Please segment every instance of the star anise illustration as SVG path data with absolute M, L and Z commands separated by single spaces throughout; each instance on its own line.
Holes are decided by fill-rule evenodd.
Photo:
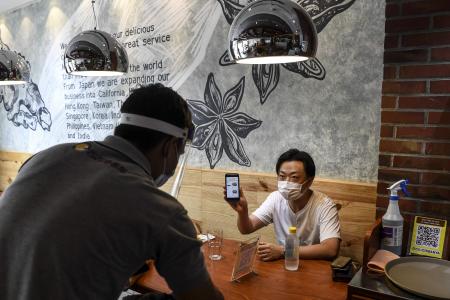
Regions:
M 242 77 L 236 85 L 226 92 L 223 97 L 214 79 L 214 75 L 210 73 L 207 80 L 204 96 L 204 101 L 192 100 L 187 100 L 192 113 L 193 122 L 195 126 L 195 134 L 192 142 L 192 146 L 200 150 L 205 150 L 211 168 L 212 170 L 221 158 L 224 150 L 230 160 L 240 165 L 249 167 L 251 162 L 246 153 L 240 138 L 245 139 L 251 131 L 259 127 L 263 121 L 256 120 L 242 112 L 238 112 L 244 91 L 245 85 L 245 77 Z
M 306 10 L 311 17 L 316 27 L 317 33 L 320 33 L 326 25 L 330 22 L 333 17 L 349 8 L 356 0 L 293 0 Z M 278 85 L 280 75 L 280 64 L 274 64 L 270 65 L 252 65 L 252 74 L 253 80 L 259 92 L 260 98 L 260 103 L 263 105 L 271 93 Z M 305 61 L 294 63 L 287 63 L 281 64 L 281 66 L 290 71 L 301 75 L 306 78 L 314 78 L 322 81 L 326 75 L 326 71 L 318 58 L 312 58 Z M 249 3 L 255 0 L 218 0 L 222 8 L 223 13 L 227 21 L 230 25 L 239 12 Z M 227 51 L 219 58 L 219 64 L 223 66 L 234 64 L 230 59 Z

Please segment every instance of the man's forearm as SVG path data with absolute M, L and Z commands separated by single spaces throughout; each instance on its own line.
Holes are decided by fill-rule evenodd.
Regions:
M 253 232 L 254 230 L 252 222 L 248 214 L 248 212 L 242 212 L 238 214 L 238 217 L 237 224 L 239 231 L 243 234 L 248 234 Z
M 334 258 L 338 253 L 334 247 L 330 247 L 329 245 L 319 244 L 314 244 L 316 245 L 300 246 L 299 247 L 299 258 L 304 259 L 324 259 L 329 260 Z

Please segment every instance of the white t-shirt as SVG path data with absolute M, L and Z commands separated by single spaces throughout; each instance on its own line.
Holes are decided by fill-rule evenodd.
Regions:
M 288 234 L 288 228 L 291 226 L 296 226 L 300 245 L 307 245 L 318 244 L 323 241 L 330 238 L 340 238 L 340 227 L 337 209 L 335 204 L 329 197 L 322 193 L 317 191 L 313 192 L 308 202 L 303 209 L 294 214 L 287 201 L 278 190 L 269 195 L 259 208 L 254 211 L 253 215 L 260 219 L 266 225 L 273 223 L 278 244 L 284 245 L 285 239 Z

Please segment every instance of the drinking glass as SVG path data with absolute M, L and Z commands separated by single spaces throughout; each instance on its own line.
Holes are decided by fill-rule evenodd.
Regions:
M 208 247 L 208 255 L 211 260 L 218 260 L 222 259 L 222 255 L 221 253 L 223 241 L 223 230 L 218 228 L 211 228 L 207 230 L 207 235 L 208 241 L 207 239 Z

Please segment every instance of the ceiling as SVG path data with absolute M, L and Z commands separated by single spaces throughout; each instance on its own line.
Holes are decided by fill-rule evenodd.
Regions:
M 41 1 L 39 0 L 0 0 L 0 14 L 6 13 L 15 9 L 21 8 L 33 3 Z

